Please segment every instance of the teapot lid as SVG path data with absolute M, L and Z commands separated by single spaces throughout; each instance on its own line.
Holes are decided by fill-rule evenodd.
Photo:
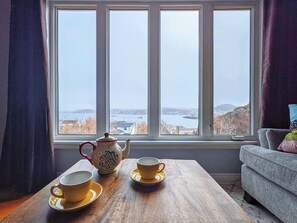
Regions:
M 118 140 L 114 137 L 110 136 L 110 134 L 106 132 L 105 134 L 104 132 L 104 136 L 101 137 L 96 140 L 96 141 L 100 143 L 101 142 L 114 142 Z

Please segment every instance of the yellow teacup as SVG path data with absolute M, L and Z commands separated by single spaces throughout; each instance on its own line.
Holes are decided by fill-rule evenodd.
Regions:
M 77 202 L 83 200 L 87 195 L 91 188 L 92 182 L 92 173 L 88 171 L 78 171 L 66 175 L 61 178 L 58 184 L 53 185 L 50 190 L 52 195 L 59 198 L 63 198 L 68 202 Z M 61 190 L 61 194 L 58 194 L 54 192 L 54 188 L 58 188 Z
M 139 171 L 141 178 L 147 180 L 151 180 L 155 178 L 156 174 L 164 170 L 165 166 L 165 164 L 161 162 L 160 161 L 160 160 L 154 157 L 143 157 L 137 160 L 137 167 Z

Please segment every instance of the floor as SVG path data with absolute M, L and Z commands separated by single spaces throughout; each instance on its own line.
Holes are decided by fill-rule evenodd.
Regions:
M 239 181 L 232 184 L 223 184 L 221 185 L 224 190 L 246 211 L 255 222 L 260 223 L 281 223 L 281 221 L 279 220 L 272 214 L 262 206 L 260 205 L 253 205 L 249 204 L 243 200 L 243 195 L 244 193 L 242 187 L 241 189 L 240 181 Z M 32 196 L 33 195 L 28 195 L 22 198 L 10 201 L 2 202 L 0 202 L 0 221 L 6 216 L 10 213 L 16 208 Z
M 10 201 L 0 202 L 0 221 L 4 218 L 11 213 L 19 206 L 31 197 L 33 195 L 26 195 L 26 196 L 13 200 Z
M 238 182 L 233 183 L 235 184 L 227 184 L 221 185 L 224 190 L 240 205 L 242 209 L 244 209 L 253 220 L 258 223 L 280 223 L 283 221 L 281 221 L 262 206 L 260 204 L 256 205 L 253 205 L 248 203 L 243 200 L 243 196 L 244 192 L 242 188 L 241 187 L 240 181 Z

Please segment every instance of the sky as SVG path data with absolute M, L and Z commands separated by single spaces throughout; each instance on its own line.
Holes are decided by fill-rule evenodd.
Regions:
M 95 109 L 96 103 L 96 15 L 94 10 L 74 11 L 59 10 L 58 19 L 58 48 L 59 104 L 59 111 L 71 111 L 79 109 Z M 112 10 L 110 14 L 109 38 L 109 47 L 110 101 L 111 108 L 147 108 L 148 92 L 148 14 L 146 10 L 134 11 L 118 11 Z M 198 107 L 199 79 L 199 11 L 194 10 L 180 11 L 170 11 L 162 10 L 161 15 L 161 42 L 160 57 L 161 107 L 190 108 Z M 249 102 L 250 42 L 250 11 L 214 11 L 214 105 L 225 104 L 244 105 Z

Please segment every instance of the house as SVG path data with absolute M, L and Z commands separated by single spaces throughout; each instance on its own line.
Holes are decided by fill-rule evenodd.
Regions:
M 111 134 L 117 134 L 115 133 L 122 135 L 124 134 L 131 135 L 135 134 L 136 128 L 136 123 L 129 122 L 125 121 L 115 121 L 111 123 Z

